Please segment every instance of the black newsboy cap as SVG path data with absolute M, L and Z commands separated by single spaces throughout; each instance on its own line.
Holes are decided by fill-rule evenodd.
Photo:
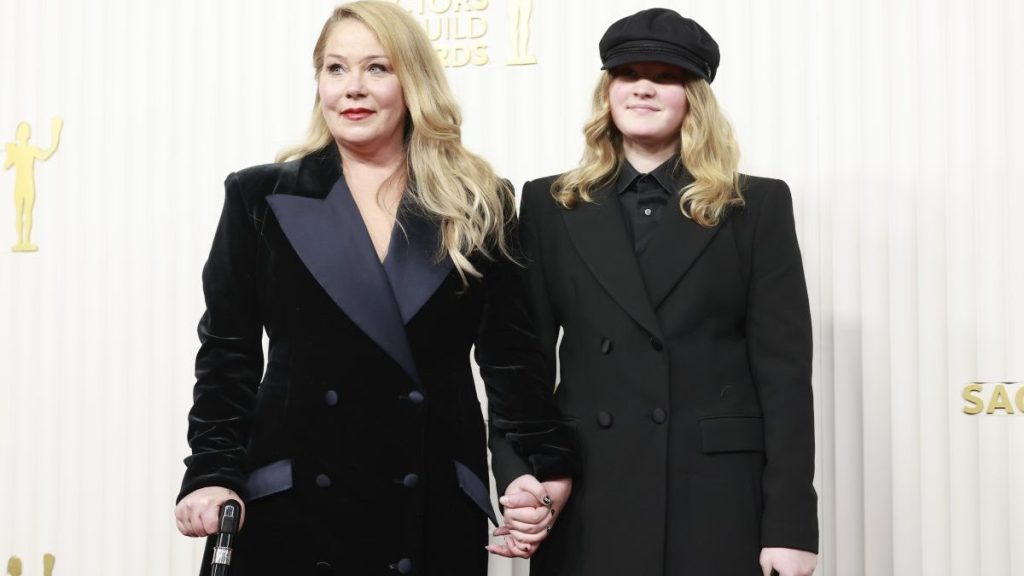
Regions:
M 693 20 L 683 17 L 673 10 L 662 8 L 651 8 L 623 18 L 612 24 L 600 40 L 599 47 L 603 70 L 624 64 L 648 61 L 660 62 L 678 66 L 703 78 L 709 83 L 713 81 L 720 61 L 719 46 L 706 30 Z

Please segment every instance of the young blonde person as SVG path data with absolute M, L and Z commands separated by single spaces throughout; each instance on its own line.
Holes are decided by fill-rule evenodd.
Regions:
M 554 371 L 558 333 L 564 333 L 557 354 L 561 375 L 555 398 L 561 412 L 577 425 L 583 466 L 567 506 L 549 519 L 541 502 L 505 507 L 506 527 L 513 539 L 538 545 L 530 567 L 533 576 L 759 576 L 809 576 L 814 570 L 818 540 L 814 470 L 814 437 L 811 388 L 812 337 L 808 303 L 789 190 L 784 181 L 738 174 L 738 146 L 710 88 L 720 63 L 719 46 L 699 24 L 670 10 L 655 7 L 612 23 L 599 45 L 604 70 L 593 96 L 593 115 L 584 128 L 586 149 L 579 167 L 562 174 L 525 183 L 519 219 L 535 320 L 550 370 Z

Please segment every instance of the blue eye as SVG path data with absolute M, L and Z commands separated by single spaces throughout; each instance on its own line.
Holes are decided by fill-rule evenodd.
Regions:
M 375 73 L 384 73 L 388 72 L 388 68 L 384 64 L 378 63 L 371 63 L 367 68 L 368 71 Z
M 331 74 L 337 74 L 342 72 L 342 68 L 340 64 L 336 63 L 327 65 L 326 70 Z

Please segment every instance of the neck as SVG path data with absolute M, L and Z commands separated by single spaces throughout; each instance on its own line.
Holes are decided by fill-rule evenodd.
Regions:
M 628 140 L 623 141 L 623 152 L 627 161 L 640 173 L 648 173 L 652 171 L 678 152 L 678 142 L 662 143 L 653 144 Z
M 343 170 L 347 172 L 351 170 L 376 172 L 374 171 L 384 171 L 391 174 L 404 162 L 404 152 L 401 140 L 382 146 L 373 146 L 355 147 L 337 144 Z
M 364 198 L 368 199 L 372 198 L 379 207 L 393 216 L 397 209 L 406 186 L 406 177 L 401 173 L 405 161 L 401 145 L 396 149 L 359 150 L 339 145 L 342 169 L 348 187 L 358 203 Z

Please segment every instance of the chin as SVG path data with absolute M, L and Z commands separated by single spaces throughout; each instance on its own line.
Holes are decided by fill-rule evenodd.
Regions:
M 336 140 L 343 143 L 351 145 L 365 145 L 379 139 L 379 135 L 375 134 L 358 133 L 354 133 L 350 130 L 347 130 L 334 134 Z
M 656 132 L 639 132 L 626 133 L 624 131 L 622 135 L 626 138 L 642 144 L 663 144 L 673 140 L 674 136 Z

